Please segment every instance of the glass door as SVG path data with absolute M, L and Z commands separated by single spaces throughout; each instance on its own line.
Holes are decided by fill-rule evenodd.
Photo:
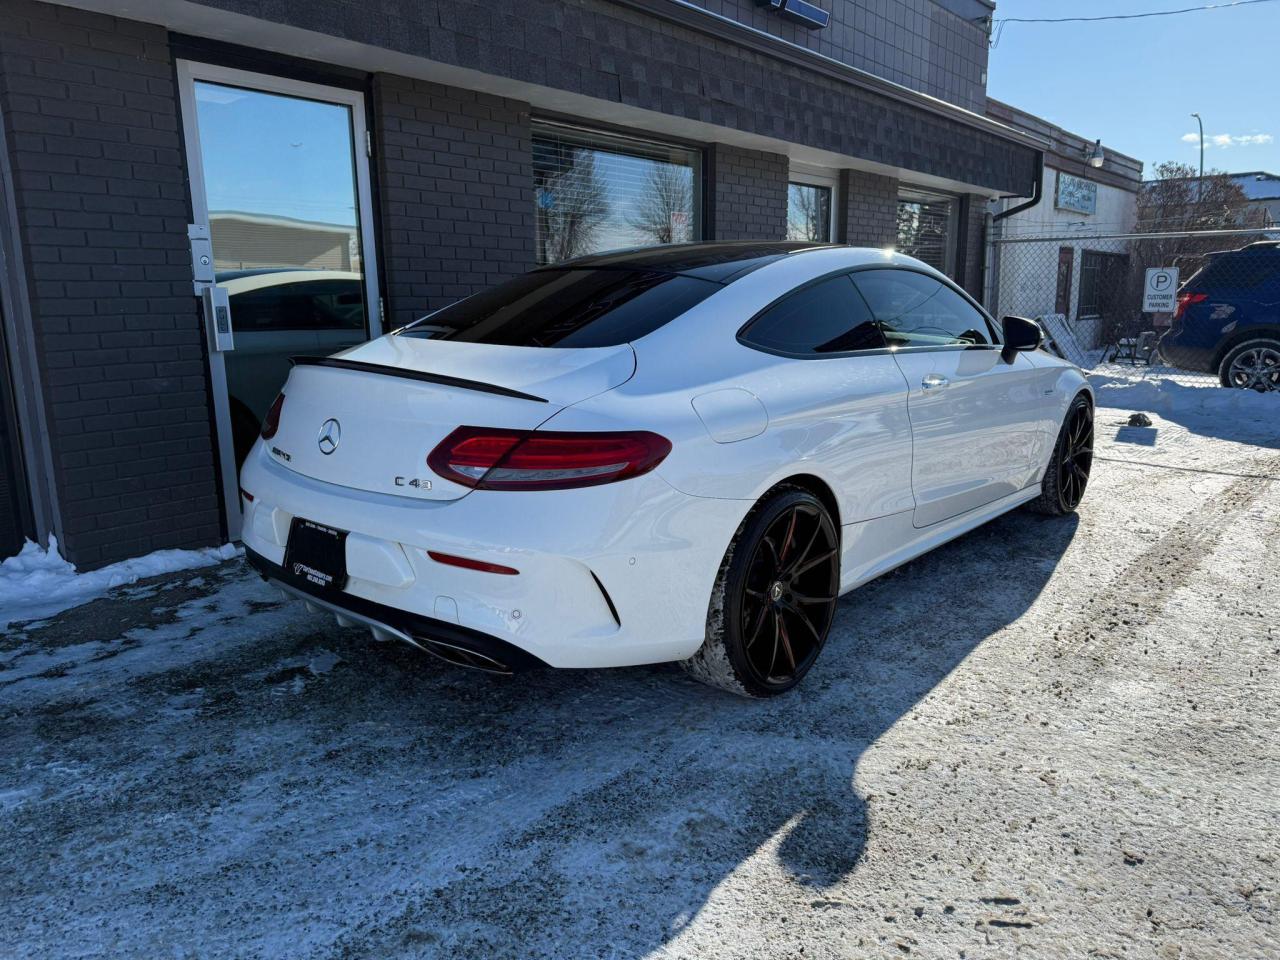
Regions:
M 372 241 L 365 123 L 361 93 L 183 61 L 178 64 L 194 218 L 190 233 L 197 294 L 204 301 L 224 490 L 231 536 L 239 536 L 240 504 L 236 475 L 259 432 L 261 421 L 287 376 L 292 356 L 331 354 L 381 333 Z

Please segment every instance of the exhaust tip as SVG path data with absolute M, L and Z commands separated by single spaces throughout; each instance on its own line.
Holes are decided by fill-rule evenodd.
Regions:
M 514 672 L 509 665 L 499 660 L 481 653 L 432 638 L 415 635 L 414 641 L 425 650 L 443 660 L 452 664 L 493 674 L 510 675 Z

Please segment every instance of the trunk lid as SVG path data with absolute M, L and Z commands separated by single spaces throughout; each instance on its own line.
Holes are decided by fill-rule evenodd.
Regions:
M 528 347 L 417 339 L 389 335 L 321 360 L 299 363 L 292 370 L 284 388 L 285 399 L 276 434 L 265 443 L 273 459 L 286 468 L 324 482 L 413 499 L 448 500 L 463 497 L 470 489 L 435 474 L 426 464 L 427 455 L 450 431 L 465 425 L 532 430 L 565 407 L 622 384 L 634 373 L 634 354 L 628 345 L 593 348 Z

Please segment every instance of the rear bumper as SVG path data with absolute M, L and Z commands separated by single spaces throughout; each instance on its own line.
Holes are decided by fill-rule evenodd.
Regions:
M 654 473 L 618 483 L 565 491 L 477 491 L 451 501 L 427 501 L 362 491 L 309 478 L 275 462 L 259 443 L 245 461 L 240 484 L 254 499 L 247 503 L 242 537 L 256 567 L 268 577 L 318 603 L 326 603 L 414 637 L 435 638 L 516 667 L 528 661 L 559 667 L 609 667 L 679 660 L 694 654 L 703 640 L 711 590 L 726 549 L 750 503 L 694 497 L 679 492 Z M 345 531 L 348 580 L 345 589 L 317 594 L 281 575 L 290 524 L 296 515 Z M 519 575 L 499 575 L 443 564 L 431 558 L 428 550 L 515 568 Z
M 396 638 L 453 663 L 496 673 L 507 673 L 548 666 L 543 661 L 514 645 L 493 636 L 455 624 L 401 610 L 341 591 L 324 590 L 246 547 L 246 560 L 264 578 L 304 601 L 313 602 L 344 620 L 367 626 L 380 638 Z
M 1168 365 L 1187 370 L 1210 372 L 1216 372 L 1214 361 L 1217 346 L 1189 343 L 1181 330 L 1168 332 L 1157 342 L 1157 352 L 1162 361 Z

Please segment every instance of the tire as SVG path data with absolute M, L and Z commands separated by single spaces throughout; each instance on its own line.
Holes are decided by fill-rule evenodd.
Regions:
M 704 642 L 698 652 L 680 665 L 700 682 L 746 697 L 765 698 L 789 691 L 807 674 L 825 643 L 836 607 L 839 584 L 839 532 L 827 508 L 810 491 L 791 485 L 780 485 L 763 498 L 740 524 L 721 564 L 710 601 Z
M 1032 511 L 1049 516 L 1060 516 L 1075 512 L 1086 490 L 1093 459 L 1094 417 L 1093 406 L 1088 396 L 1082 393 L 1074 399 L 1065 416 L 1049 463 L 1043 477 L 1041 494 L 1027 505 Z
M 1268 337 L 1245 340 L 1231 349 L 1224 355 L 1218 371 L 1222 387 L 1252 389 L 1263 392 L 1280 390 L 1280 340 Z

